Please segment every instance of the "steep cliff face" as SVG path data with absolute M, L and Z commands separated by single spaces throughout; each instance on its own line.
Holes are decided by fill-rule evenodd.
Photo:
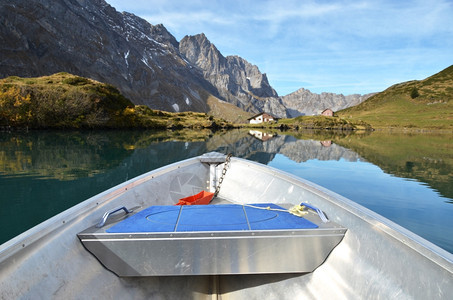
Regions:
M 244 59 L 238 56 L 230 56 L 224 57 L 216 47 L 208 40 L 204 34 L 199 34 L 194 36 L 186 36 L 180 41 L 179 48 L 180 52 L 186 57 L 188 61 L 198 67 L 203 74 L 204 78 L 217 88 L 220 97 L 233 104 L 243 109 L 254 113 L 266 111 L 277 117 L 287 117 L 286 110 L 276 92 L 269 84 L 266 74 L 262 74 L 259 70 L 257 66 L 251 64 Z
M 64 71 L 91 78 L 114 85 L 120 89 L 123 94 L 137 104 L 145 104 L 153 108 L 171 111 L 193 110 L 198 111 L 207 111 L 206 101 L 199 95 L 204 91 L 216 92 L 197 70 L 188 67 L 187 63 L 180 55 L 176 39 L 161 25 L 154 26 L 132 14 L 118 12 L 103 0 L 12 0 L 0 2 L 0 78 L 12 75 L 23 76 L 39 76 Z
M 282 97 L 283 104 L 287 107 L 289 117 L 295 117 L 303 115 L 318 115 L 325 109 L 332 109 L 334 112 L 351 106 L 354 106 L 368 99 L 372 94 L 361 95 L 357 94 L 349 95 L 345 96 L 341 94 L 327 93 L 316 94 L 311 92 L 307 89 L 302 88 L 288 95 Z
M 330 94 L 315 95 L 303 89 L 281 98 L 269 84 L 266 74 L 261 73 L 258 67 L 237 56 L 223 56 L 204 34 L 184 37 L 179 43 L 163 25 L 152 25 L 143 19 L 126 12 L 120 13 L 103 0 L 10 0 L 0 2 L 0 78 L 10 76 L 33 77 L 53 74 L 62 71 L 90 78 L 116 86 L 126 97 L 136 104 L 143 104 L 155 109 L 170 111 L 195 111 L 208 112 L 210 108 L 206 100 L 213 95 L 251 113 L 267 112 L 279 118 L 315 113 L 327 107 L 335 110 L 360 103 L 366 98 L 358 95 L 347 96 Z

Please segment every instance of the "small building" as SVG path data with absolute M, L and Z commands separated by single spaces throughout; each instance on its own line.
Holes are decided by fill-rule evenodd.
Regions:
M 248 134 L 264 142 L 265 141 L 269 140 L 275 136 L 274 134 L 270 133 L 263 132 L 256 130 L 250 130 Z
M 332 141 L 331 140 L 328 140 L 324 141 L 320 141 L 320 142 L 323 147 L 330 147 L 332 145 Z
M 326 116 L 334 117 L 332 116 L 334 116 L 334 112 L 330 109 L 326 109 L 322 111 L 321 114 L 321 115 Z
M 248 119 L 250 124 L 257 124 L 270 122 L 275 121 L 275 118 L 269 114 L 264 112 L 262 112 Z

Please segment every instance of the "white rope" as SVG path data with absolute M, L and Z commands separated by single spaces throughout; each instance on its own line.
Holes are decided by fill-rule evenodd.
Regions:
M 305 208 L 305 206 L 301 205 L 295 205 L 289 209 L 285 209 L 271 208 L 270 206 L 264 207 L 257 206 L 253 205 L 236 202 L 236 204 L 240 205 L 257 209 L 273 211 L 286 212 L 294 215 L 300 217 L 302 217 L 308 213 L 308 211 L 304 210 Z

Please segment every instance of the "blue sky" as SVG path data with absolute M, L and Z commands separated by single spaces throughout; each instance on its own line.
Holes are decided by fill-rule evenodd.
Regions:
M 328 92 L 345 94 L 379 92 L 396 83 L 417 79 L 423 79 L 436 73 L 453 64 L 453 0 L 406 1 L 402 0 L 364 1 L 310 1 L 283 0 L 275 1 L 241 0 L 226 1 L 214 0 L 106 0 L 118 10 L 134 13 L 154 25 L 161 23 L 180 41 L 185 35 L 194 35 L 203 32 L 224 56 L 237 55 L 258 66 L 261 72 L 266 73 L 271 84 L 281 97 L 303 87 L 317 93 Z

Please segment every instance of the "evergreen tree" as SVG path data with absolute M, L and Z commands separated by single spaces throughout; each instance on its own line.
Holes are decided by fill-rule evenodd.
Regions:
M 417 88 L 415 86 L 412 90 L 410 95 L 412 99 L 414 99 L 418 97 L 419 97 L 419 93 Z

